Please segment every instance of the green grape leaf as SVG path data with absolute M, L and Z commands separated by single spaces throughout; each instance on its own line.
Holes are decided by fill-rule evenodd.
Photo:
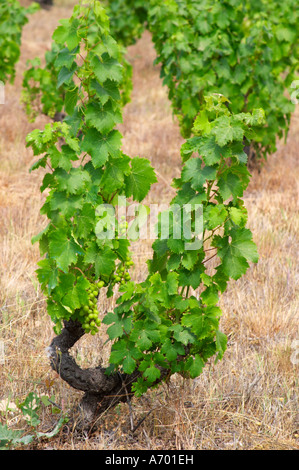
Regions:
M 174 272 L 172 272 L 167 274 L 166 284 L 167 288 L 167 291 L 169 295 L 173 295 L 177 294 L 178 286 L 178 273 Z
M 222 358 L 227 348 L 227 336 L 223 333 L 221 331 L 217 330 L 216 333 L 216 347 L 218 352 L 217 359 L 218 360 Z
M 208 286 L 201 294 L 200 296 L 204 304 L 208 306 L 215 305 L 218 303 L 219 299 L 218 293 L 216 288 L 213 286 Z
M 59 88 L 64 84 L 68 84 L 72 78 L 77 68 L 77 65 L 75 64 L 74 63 L 70 70 L 66 67 L 65 66 L 61 68 L 58 74 L 57 81 L 57 88 Z
M 142 331 L 136 341 L 136 345 L 143 351 L 144 350 L 148 350 L 152 345 L 152 343 L 151 338 L 150 340 L 146 331 Z
M 118 86 L 116 82 L 111 80 L 107 80 L 101 85 L 97 80 L 93 79 L 92 79 L 90 83 L 90 86 L 91 90 L 95 91 L 96 94 L 100 101 L 102 105 L 105 105 L 109 99 L 111 99 L 115 101 L 120 101 L 121 96 L 119 90 Z
M 129 354 L 127 354 L 122 364 L 124 373 L 128 374 L 132 374 L 134 371 L 136 367 L 136 360 Z
M 58 231 L 54 231 L 49 238 L 49 253 L 51 257 L 55 259 L 58 268 L 62 270 L 63 272 L 67 272 L 68 268 L 72 263 L 76 263 L 77 256 L 83 254 L 82 248 L 77 244 L 73 238 L 68 237 L 66 233 Z
M 145 369 L 143 373 L 143 376 L 146 377 L 147 381 L 151 383 L 155 382 L 156 380 L 160 378 L 161 374 L 160 370 L 156 367 L 156 365 L 152 362 L 150 366 Z
M 125 182 L 125 178 L 130 172 L 130 167 L 129 163 L 131 158 L 124 154 L 120 154 L 119 158 L 114 158 L 109 160 L 109 161 L 106 165 L 105 171 L 102 177 L 101 182 L 101 186 L 109 188 L 109 193 L 115 191 L 124 186 Z
M 235 200 L 239 197 L 243 197 L 243 192 L 244 190 L 242 182 L 239 177 L 239 176 L 227 170 L 223 175 L 219 176 L 218 183 L 219 192 L 224 201 L 225 201 L 231 197 Z
M 203 368 L 205 364 L 202 358 L 197 354 L 195 354 L 194 358 L 190 358 L 187 363 L 186 365 L 187 370 L 190 374 L 190 377 L 193 379 L 201 375 Z
M 88 153 L 91 157 L 95 168 L 98 168 L 102 166 L 107 162 L 109 155 L 116 157 L 119 155 L 122 136 L 118 130 L 112 130 L 108 135 L 104 135 L 94 128 L 91 128 L 86 131 L 86 133 L 81 145 L 81 150 Z
M 79 194 L 83 193 L 91 182 L 90 176 L 88 172 L 83 170 L 80 168 L 72 168 L 68 174 L 65 170 L 61 169 L 55 170 L 54 175 L 57 181 L 57 191 L 66 191 L 67 194 Z
M 110 340 L 113 340 L 123 335 L 123 327 L 122 323 L 114 323 L 114 324 L 110 326 L 107 330 L 107 334 L 108 334 Z M 111 360 L 112 361 L 113 361 L 112 357 Z M 122 358 L 123 360 L 123 355 Z
M 55 146 L 54 146 L 49 149 L 48 150 L 47 154 L 49 157 L 51 162 L 51 166 L 53 169 L 58 168 L 56 167 L 62 168 L 66 171 L 70 171 L 72 167 L 72 161 L 74 161 L 78 160 L 78 158 L 74 150 L 69 147 L 70 146 L 64 145 L 63 145 L 60 152 Z
M 48 288 L 48 292 L 50 293 L 58 284 L 58 270 L 53 262 L 54 261 L 47 258 L 39 261 L 38 261 L 37 265 L 40 267 L 36 270 L 38 281 L 40 282 L 42 289 Z
M 210 330 L 210 326 L 206 320 L 205 320 L 204 316 L 201 311 L 197 311 L 194 313 L 187 313 L 183 315 L 181 323 L 185 326 L 189 328 L 196 335 L 197 339 L 203 339 L 209 334 Z
M 167 338 L 163 343 L 161 350 L 162 353 L 165 354 L 166 358 L 171 362 L 176 360 L 178 355 L 183 355 L 185 354 L 185 350 L 181 343 L 175 342 L 174 340 L 174 342 L 169 338 Z
M 57 68 L 60 68 L 65 67 L 69 69 L 71 68 L 75 59 L 76 55 L 79 51 L 79 48 L 77 47 L 72 50 L 69 50 L 66 46 L 66 48 L 61 49 L 57 55 L 54 63 Z
M 169 238 L 167 241 L 167 245 L 168 247 L 173 253 L 180 254 L 184 253 L 185 249 L 185 244 L 184 240 L 179 239 Z
M 167 261 L 167 270 L 169 271 L 176 270 L 179 268 L 181 261 L 181 255 L 179 254 L 173 253 L 173 255 L 172 253 Z
M 41 158 L 32 165 L 29 170 L 30 173 L 35 170 L 39 168 L 40 167 L 45 168 L 47 163 L 47 156 L 44 156 Z
M 73 88 L 75 89 L 69 90 L 67 91 L 65 97 L 65 110 L 67 114 L 72 115 L 77 104 L 78 98 L 78 87 Z
M 77 34 L 78 28 L 80 23 L 78 18 L 74 18 L 72 21 L 69 19 L 61 19 L 60 22 L 61 25 L 57 27 L 52 36 L 53 40 L 57 42 L 58 44 L 62 44 L 66 43 L 69 49 L 72 50 L 78 46 L 80 39 Z
M 122 114 L 119 108 L 114 109 L 111 102 L 108 102 L 104 107 L 97 103 L 91 102 L 87 107 L 85 113 L 86 122 L 88 126 L 92 126 L 96 128 L 100 133 L 104 134 L 108 133 L 114 129 L 115 125 L 122 122 Z
M 209 134 L 211 130 L 211 124 L 208 118 L 207 113 L 206 111 L 203 111 L 199 113 L 194 122 L 193 129 L 194 133 L 199 134 Z
M 207 136 L 190 138 L 182 147 L 182 156 L 184 160 L 186 155 L 189 159 L 192 153 L 197 152 L 202 158 L 204 162 L 207 166 L 211 166 L 220 162 L 221 156 L 226 152 L 221 146 L 216 143 L 216 139 L 214 135 L 209 135 Z
M 116 59 L 112 58 L 106 53 L 104 53 L 101 58 L 94 56 L 91 62 L 95 75 L 98 80 L 102 85 L 108 80 L 119 82 L 122 80 L 122 67 Z
M 256 246 L 252 239 L 252 234 L 249 229 L 241 228 L 233 228 L 230 233 L 231 239 L 230 242 L 228 236 L 225 237 L 215 236 L 212 244 L 217 248 L 217 252 L 222 261 L 222 268 L 225 274 L 236 280 L 240 278 L 246 272 L 249 267 L 248 261 L 251 261 L 255 263 L 258 261 L 258 255 Z
M 110 357 L 110 363 L 113 364 L 117 364 L 115 365 L 121 364 L 126 356 L 127 352 L 127 346 L 125 341 L 120 340 L 112 345 Z M 114 339 L 118 337 L 122 336 L 123 332 L 122 327 L 117 332 L 117 328 L 114 330 L 110 330 L 111 327 L 109 328 L 110 332 L 110 339 Z
M 188 270 L 192 270 L 197 261 L 198 257 L 198 251 L 196 250 L 190 250 L 184 252 L 181 262 L 182 266 Z
M 179 324 L 172 326 L 171 329 L 174 333 L 173 332 L 173 336 L 178 342 L 183 343 L 186 347 L 189 343 L 193 344 L 194 343 L 196 338 L 195 337 L 191 332 L 189 329 L 185 329 L 180 325 Z
M 95 220 L 95 210 L 93 206 L 86 202 L 83 206 L 81 211 L 77 214 L 75 220 L 74 218 L 75 230 L 74 228 L 75 233 L 78 238 L 83 238 L 88 239 L 91 235 L 94 230 Z
M 96 277 L 98 278 L 102 276 L 110 276 L 115 269 L 115 265 L 116 255 L 110 248 L 106 247 L 100 249 L 95 242 L 92 242 L 86 250 L 86 253 L 84 259 L 87 264 L 90 263 L 94 264 L 95 268 Z
M 124 332 L 124 325 L 122 319 L 120 315 L 114 312 L 110 312 L 103 318 L 102 322 L 105 324 L 110 325 L 107 330 L 107 333 L 110 339 L 113 340 L 122 336 Z M 120 350 L 123 351 L 121 355 L 118 359 L 116 363 L 119 363 L 125 356 L 127 352 L 127 346 L 124 341 L 120 341 L 114 344 L 112 349 L 113 357 L 111 353 L 110 359 L 113 364 Z
M 145 158 L 136 157 L 131 160 L 131 171 L 125 179 L 126 191 L 127 196 L 133 196 L 134 200 L 141 202 L 144 199 L 153 183 L 158 182 L 154 171 L 149 161 Z
M 210 204 L 205 208 L 204 209 L 204 219 L 207 224 L 208 228 L 211 230 L 223 224 L 228 216 L 228 214 L 227 210 L 223 204 Z
M 229 207 L 229 216 L 232 221 L 237 225 L 242 226 L 246 224 L 247 220 L 247 212 L 245 208 L 240 209 L 235 207 L 231 207 L 230 209 Z
M 214 180 L 216 177 L 217 169 L 210 166 L 206 166 L 202 167 L 202 160 L 199 158 L 191 158 L 186 162 L 185 166 L 182 171 L 182 175 L 181 177 L 183 182 L 191 181 L 191 187 L 197 191 L 201 191 L 205 182 L 207 181 Z
M 289 28 L 281 26 L 278 26 L 276 30 L 276 35 L 278 39 L 278 41 L 283 42 L 283 41 L 287 42 L 292 43 L 296 37 L 296 30 Z
M 59 211 L 59 213 L 67 218 L 73 217 L 77 211 L 81 209 L 84 203 L 83 195 L 69 195 L 65 192 L 59 192 L 55 191 L 50 197 L 50 201 L 49 202 L 51 210 L 55 211 Z M 46 213 L 48 213 L 46 205 Z
M 232 123 L 232 120 L 230 116 L 222 116 L 215 120 L 214 126 L 211 132 L 211 134 L 215 136 L 216 143 L 222 147 L 231 142 L 235 140 L 242 141 L 244 134 L 244 130 L 242 126 L 238 124 Z

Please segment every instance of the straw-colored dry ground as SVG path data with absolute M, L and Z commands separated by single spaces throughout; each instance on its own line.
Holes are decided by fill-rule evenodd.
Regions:
M 261 171 L 254 171 L 245 199 L 249 214 L 249 221 L 260 255 L 260 261 L 239 281 L 231 283 L 220 304 L 223 309 L 222 329 L 229 337 L 227 353 L 221 363 L 207 367 L 199 379 L 187 383 L 176 377 L 169 387 L 161 387 L 132 403 L 134 424 L 151 412 L 133 435 L 130 431 L 129 407 L 124 404 L 106 414 L 97 433 L 80 439 L 71 433 L 65 441 L 61 434 L 49 442 L 40 443 L 38 448 L 51 449 L 265 449 L 299 449 L 298 376 L 299 347 L 293 342 L 299 340 L 298 323 L 299 240 L 298 183 L 299 113 L 294 114 L 287 144 L 280 143 L 276 154 L 271 156 Z M 34 274 L 39 257 L 38 248 L 31 245 L 30 238 L 44 227 L 44 221 L 38 213 L 43 199 L 38 189 L 43 175 L 39 171 L 29 174 L 28 170 L 34 159 L 24 143 L 26 134 L 36 127 L 40 128 L 47 120 L 42 116 L 33 124 L 29 124 L 20 103 L 21 82 L 27 59 L 43 54 L 50 45 L 51 35 L 60 18 L 67 17 L 72 10 L 65 0 L 49 11 L 40 11 L 31 18 L 23 33 L 22 53 L 15 85 L 6 85 L 6 103 L 0 107 L 0 340 L 4 346 L 4 358 L 0 357 L 0 422 L 17 429 L 25 425 L 18 411 L 8 411 L 4 403 L 23 400 L 30 391 L 55 397 L 55 401 L 66 413 L 82 396 L 62 382 L 50 369 L 45 351 L 53 335 L 52 326 L 45 310 L 45 303 Z M 179 148 L 182 142 L 178 127 L 172 118 L 166 90 L 161 84 L 158 69 L 152 66 L 155 55 L 149 35 L 145 34 L 141 40 L 128 51 L 134 66 L 134 90 L 131 103 L 124 110 L 124 124 L 120 126 L 124 137 L 123 148 L 128 154 L 149 157 L 159 176 L 159 182 L 155 184 L 147 201 L 153 203 L 168 202 L 173 194 L 168 182 L 180 172 Z M 103 346 L 105 334 L 83 338 L 74 349 L 75 358 L 84 366 L 92 366 L 107 358 L 108 352 Z M 134 279 L 141 280 L 146 274 L 145 262 L 150 252 L 150 242 L 136 243 Z M 41 415 L 41 430 L 50 430 L 58 419 L 45 408 Z M 103 311 L 113 305 L 114 300 L 102 299 L 101 306 Z

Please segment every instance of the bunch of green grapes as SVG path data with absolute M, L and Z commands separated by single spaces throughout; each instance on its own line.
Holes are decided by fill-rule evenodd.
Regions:
M 125 219 L 125 216 L 121 216 L 121 218 L 120 222 L 118 226 L 118 235 L 122 238 L 124 238 L 126 236 L 128 227 L 128 223 Z
M 108 285 L 103 281 L 99 281 L 94 283 L 90 283 L 90 285 L 87 290 L 89 301 L 88 299 L 88 304 L 81 308 L 76 314 L 76 318 L 78 318 L 82 325 L 82 326 L 86 333 L 90 333 L 94 336 L 99 330 L 99 326 L 101 325 L 101 321 L 99 317 L 99 313 L 97 305 L 98 298 L 100 289 Z M 111 277 L 110 284 L 114 285 L 118 283 L 123 285 L 131 279 L 131 277 L 128 271 L 134 263 L 129 255 L 126 260 L 120 263 L 117 268 L 115 272 Z
M 129 271 L 128 271 L 130 268 L 134 263 L 128 255 L 125 262 L 120 263 L 117 268 L 115 273 L 112 276 L 112 283 L 115 284 L 119 283 L 122 284 L 122 285 L 131 280 L 131 277 Z
M 88 304 L 84 305 L 81 309 L 77 310 L 75 314 L 76 319 L 80 321 L 85 332 L 94 335 L 99 331 L 99 327 L 101 324 L 97 303 L 100 289 L 108 285 L 113 286 L 119 283 L 123 285 L 131 279 L 129 272 L 130 268 L 134 263 L 129 255 L 128 257 L 118 265 L 115 271 L 111 276 L 110 281 L 106 282 L 100 280 L 97 282 L 91 282 L 87 289 L 88 297 Z M 123 222 L 121 228 L 122 232 L 126 230 L 128 226 L 127 222 Z
M 134 263 L 129 255 L 126 259 L 125 261 L 120 263 L 117 268 L 115 273 L 112 276 L 111 284 L 114 285 L 118 283 L 123 284 L 124 284 L 131 279 L 131 277 L 128 271 L 128 270 Z M 119 234 L 122 238 L 126 235 L 128 227 L 128 223 L 125 219 L 125 216 L 121 216 L 121 222 L 119 225 Z
M 79 319 L 82 324 L 83 329 L 88 333 L 90 332 L 94 336 L 98 331 L 98 327 L 100 326 L 101 322 L 97 305 L 97 302 L 100 289 L 105 286 L 104 280 L 98 282 L 90 285 L 87 290 L 89 299 L 88 304 L 83 307 L 79 312 Z

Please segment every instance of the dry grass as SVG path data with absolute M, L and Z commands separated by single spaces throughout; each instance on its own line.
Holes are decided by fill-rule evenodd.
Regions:
M 298 231 L 298 180 L 299 112 L 294 115 L 287 145 L 281 143 L 276 154 L 271 156 L 260 172 L 254 172 L 245 199 L 249 214 L 249 221 L 260 255 L 260 261 L 239 281 L 231 283 L 221 299 L 223 331 L 228 335 L 228 350 L 220 364 L 208 366 L 198 380 L 184 382 L 176 376 L 169 387 L 164 386 L 133 402 L 133 416 L 135 425 L 151 411 L 135 433 L 130 432 L 129 408 L 125 403 L 103 416 L 99 432 L 83 439 L 70 434 L 65 441 L 62 436 L 38 445 L 45 449 L 262 449 L 298 449 L 298 365 L 291 363 L 292 341 L 299 339 L 298 328 Z M 33 161 L 31 151 L 25 148 L 25 136 L 34 128 L 43 126 L 47 118 L 41 117 L 33 124 L 29 124 L 20 104 L 22 73 L 28 58 L 43 54 L 50 45 L 51 34 L 60 18 L 69 16 L 70 2 L 63 1 L 49 12 L 42 11 L 33 16 L 24 30 L 22 52 L 15 86 L 6 86 L 6 104 L 1 106 L 0 127 L 0 339 L 5 349 L 5 361 L 0 366 L 0 403 L 24 399 L 30 391 L 54 396 L 57 404 L 67 412 L 82 395 L 66 385 L 50 370 L 45 351 L 53 335 L 52 326 L 45 310 L 45 303 L 34 275 L 39 255 L 37 247 L 31 245 L 30 240 L 45 224 L 39 213 L 42 202 L 39 186 L 42 179 L 41 171 L 29 175 L 28 170 Z M 150 158 L 160 177 L 146 200 L 150 203 L 168 202 L 173 194 L 168 182 L 180 172 L 179 148 L 182 142 L 178 127 L 172 118 L 166 90 L 161 85 L 158 68 L 152 66 L 155 55 L 149 35 L 145 34 L 139 42 L 128 51 L 134 66 L 134 89 L 132 101 L 125 109 L 122 130 L 124 151 L 133 156 L 138 155 Z M 105 334 L 83 338 L 72 352 L 83 366 L 97 365 L 100 360 L 106 361 L 109 352 L 104 348 Z M 150 242 L 134 244 L 135 269 L 133 278 L 140 281 L 146 274 L 145 262 L 151 250 Z M 0 421 L 16 428 L 23 426 L 18 412 L 1 412 Z M 42 415 L 42 429 L 51 429 L 56 418 L 46 408 Z M 112 307 L 115 301 L 102 298 L 103 311 Z

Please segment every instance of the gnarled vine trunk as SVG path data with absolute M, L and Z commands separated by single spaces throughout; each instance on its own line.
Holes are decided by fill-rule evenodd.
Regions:
M 126 374 L 115 373 L 111 375 L 106 375 L 106 369 L 100 366 L 95 368 L 81 369 L 71 355 L 69 351 L 74 345 L 85 333 L 80 323 L 71 320 L 64 322 L 64 327 L 60 334 L 53 339 L 48 349 L 51 367 L 55 371 L 59 374 L 62 379 L 75 389 L 85 392 L 79 406 L 78 412 L 74 414 L 73 422 L 75 427 L 80 430 L 92 428 L 98 417 L 106 410 L 121 402 L 127 401 L 133 394 L 131 389 L 133 383 L 140 374 L 137 372 L 130 375 Z

